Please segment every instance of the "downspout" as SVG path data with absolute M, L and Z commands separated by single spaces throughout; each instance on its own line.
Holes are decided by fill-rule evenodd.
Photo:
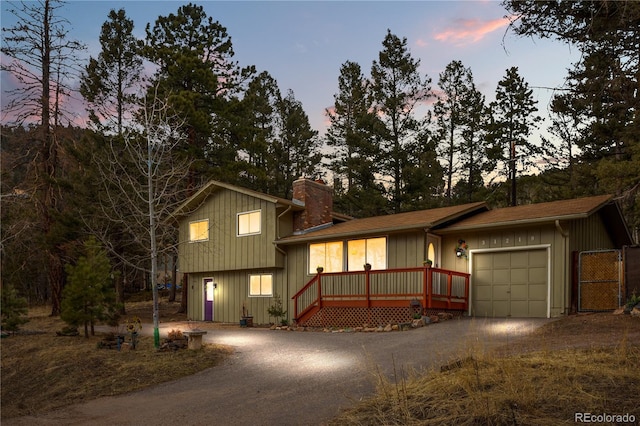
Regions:
M 555 221 L 555 226 L 557 230 L 563 238 L 563 256 L 565 260 L 563 264 L 564 271 L 563 272 L 564 279 L 566 282 L 564 294 L 565 300 L 564 314 L 567 315 L 569 314 L 571 301 L 571 278 L 568 270 L 570 262 L 570 255 L 571 254 L 567 253 L 568 248 L 567 243 L 567 239 L 569 236 L 569 232 L 563 229 L 558 218 Z
M 293 206 L 289 206 L 287 209 L 277 216 L 276 227 L 276 241 L 273 242 L 275 249 L 284 256 L 285 270 L 285 277 L 286 295 L 281 296 L 285 301 L 286 299 L 287 312 L 293 312 L 290 305 L 289 288 L 289 275 L 287 265 L 288 259 L 287 252 L 278 246 L 277 242 L 280 238 L 280 222 L 281 218 L 291 210 Z

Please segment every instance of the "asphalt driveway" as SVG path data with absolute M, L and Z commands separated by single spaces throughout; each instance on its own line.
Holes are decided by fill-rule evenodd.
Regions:
M 39 417 L 28 417 L 8 420 L 5 425 L 177 425 L 316 425 L 324 423 L 358 400 L 374 392 L 377 378 L 382 374 L 391 379 L 414 369 L 438 368 L 454 359 L 512 342 L 549 321 L 545 319 L 464 319 L 444 322 L 405 332 L 357 333 L 290 332 L 256 328 L 218 327 L 209 329 L 204 341 L 234 346 L 235 352 L 223 365 L 203 371 L 195 375 L 140 391 L 116 397 L 103 398 L 70 407 Z M 175 323 L 161 324 L 161 335 L 180 325 Z

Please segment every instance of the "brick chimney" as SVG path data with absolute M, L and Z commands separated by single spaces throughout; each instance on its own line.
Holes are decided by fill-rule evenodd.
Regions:
M 320 179 L 315 181 L 304 178 L 301 178 L 293 182 L 293 199 L 301 201 L 305 204 L 305 210 L 294 214 L 294 232 L 299 232 L 317 226 L 333 222 L 331 214 L 333 207 L 332 188 L 328 186 Z

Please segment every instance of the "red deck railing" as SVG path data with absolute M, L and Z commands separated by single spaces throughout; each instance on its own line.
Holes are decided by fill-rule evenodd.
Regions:
M 303 322 L 324 307 L 409 307 L 411 302 L 419 301 L 420 306 L 425 309 L 443 309 L 464 311 L 468 309 L 469 285 L 469 274 L 439 268 L 417 267 L 380 270 L 327 273 L 321 273 L 315 276 L 291 298 L 294 300 L 294 319 L 298 322 Z

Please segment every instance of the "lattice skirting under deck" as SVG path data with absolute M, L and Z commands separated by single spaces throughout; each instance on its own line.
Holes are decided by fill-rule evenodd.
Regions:
M 365 325 L 372 326 L 383 326 L 389 324 L 405 323 L 411 321 L 414 311 L 411 307 L 373 307 L 369 308 L 361 307 L 324 307 L 309 319 L 300 325 L 310 327 L 361 327 Z M 435 315 L 444 310 L 437 310 L 427 309 L 426 315 Z M 449 311 L 457 316 L 462 315 L 461 311 Z

